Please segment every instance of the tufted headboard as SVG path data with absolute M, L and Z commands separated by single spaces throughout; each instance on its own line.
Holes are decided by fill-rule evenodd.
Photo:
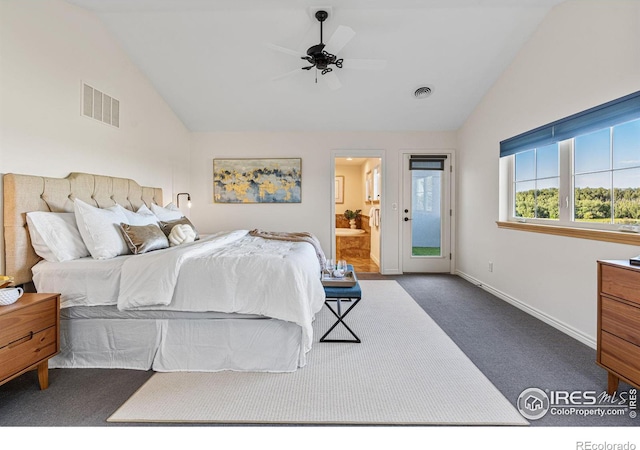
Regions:
M 149 206 L 154 203 L 162 206 L 162 188 L 142 187 L 132 180 L 84 173 L 72 173 L 62 179 L 28 175 L 8 174 L 3 175 L 4 191 L 4 229 L 5 251 L 5 273 L 14 277 L 14 285 L 30 282 L 32 277 L 31 269 L 40 259 L 33 250 L 26 223 L 26 213 L 32 211 L 73 212 L 73 199 L 78 198 L 92 205 L 103 208 L 112 206 L 116 203 L 135 211 L 143 204 Z

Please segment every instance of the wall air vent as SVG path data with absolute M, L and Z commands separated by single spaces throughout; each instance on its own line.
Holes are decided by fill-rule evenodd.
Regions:
M 119 128 L 119 109 L 120 101 L 98 90 L 87 84 L 83 83 L 82 90 L 82 115 L 88 117 L 95 119 L 109 125 Z

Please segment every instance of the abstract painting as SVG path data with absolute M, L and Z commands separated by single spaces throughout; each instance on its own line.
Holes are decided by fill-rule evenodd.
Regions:
M 279 158 L 277 159 L 213 159 L 213 190 L 215 203 L 301 203 L 301 158 Z

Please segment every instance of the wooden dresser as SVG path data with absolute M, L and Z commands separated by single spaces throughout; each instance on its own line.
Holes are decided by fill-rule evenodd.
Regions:
M 48 385 L 48 359 L 57 354 L 60 346 L 59 335 L 59 320 L 60 298 L 59 294 L 41 294 L 25 293 L 16 303 L 6 306 L 0 306 L 0 386 L 30 370 L 37 369 L 40 389 L 46 389 Z
M 620 379 L 640 389 L 640 267 L 630 265 L 627 261 L 598 261 L 598 306 L 597 363 L 608 371 L 608 393 L 611 394 L 617 390 Z

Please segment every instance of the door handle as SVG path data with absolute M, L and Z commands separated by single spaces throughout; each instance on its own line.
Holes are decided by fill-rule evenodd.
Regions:
M 404 217 L 404 220 L 405 222 L 411 220 L 410 218 L 406 217 Z

